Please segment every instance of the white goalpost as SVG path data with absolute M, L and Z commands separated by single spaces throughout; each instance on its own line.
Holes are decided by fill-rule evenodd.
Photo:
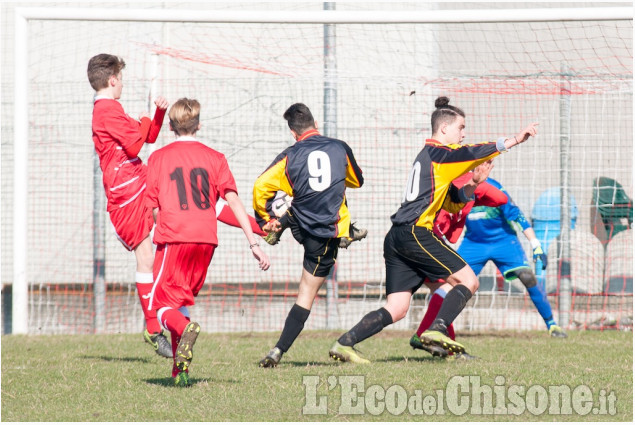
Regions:
M 417 142 L 426 138 L 426 119 L 423 115 L 431 109 L 434 96 L 451 92 L 470 117 L 477 109 L 485 111 L 475 117 L 475 138 L 484 140 L 513 131 L 533 114 L 550 121 L 543 127 L 547 138 L 559 140 L 551 144 L 523 147 L 523 157 L 532 159 L 503 157 L 499 166 L 502 184 L 527 194 L 526 198 L 516 199 L 518 204 L 530 210 L 538 194 L 549 187 L 561 186 L 562 223 L 570 222 L 570 199 L 572 195 L 578 202 L 578 208 L 592 207 L 590 179 L 612 172 L 609 176 L 621 181 L 632 196 L 632 170 L 629 171 L 629 159 L 620 156 L 630 148 L 632 158 L 632 24 L 630 41 L 614 38 L 614 33 L 628 34 L 628 28 L 574 26 L 581 39 L 571 43 L 576 67 L 572 72 L 571 95 L 581 100 L 580 105 L 568 108 L 569 114 L 585 114 L 574 126 L 562 125 L 572 117 L 561 116 L 556 98 L 561 93 L 562 73 L 559 71 L 567 59 L 568 51 L 554 53 L 551 50 L 558 41 L 543 41 L 548 44 L 543 51 L 539 32 L 560 34 L 561 28 L 551 29 L 550 23 L 633 22 L 633 9 L 631 7 L 539 8 L 473 10 L 252 10 L 125 9 L 125 8 L 15 7 L 14 104 L 13 111 L 12 275 L 12 333 L 29 334 L 29 255 L 32 241 L 40 236 L 28 228 L 33 212 L 29 156 L 33 153 L 31 127 L 35 119 L 31 106 L 29 25 L 42 21 L 177 23 L 181 32 L 188 24 L 203 24 L 200 34 L 197 30 L 191 48 L 180 46 L 178 50 L 169 43 L 173 35 L 163 27 L 155 32 L 164 36 L 163 45 L 134 39 L 135 46 L 143 46 L 155 55 L 150 61 L 158 61 L 161 54 L 171 66 L 150 64 L 153 69 L 167 69 L 175 75 L 174 80 L 163 82 L 174 100 L 185 92 L 200 92 L 202 86 L 209 90 L 209 116 L 222 121 L 224 114 L 241 107 L 241 93 L 249 90 L 254 120 L 267 113 L 266 93 L 276 94 L 276 109 L 294 96 L 305 95 L 318 104 L 325 103 L 325 112 L 329 104 L 322 97 L 319 88 L 324 76 L 305 67 L 321 71 L 321 62 L 316 66 L 309 53 L 316 56 L 322 53 L 321 39 L 314 40 L 307 36 L 298 48 L 286 50 L 294 41 L 262 41 L 268 35 L 284 31 L 282 26 L 304 24 L 345 26 L 348 39 L 335 35 L 345 53 L 362 49 L 354 44 L 369 38 L 364 32 L 371 24 L 385 30 L 385 54 L 398 55 L 403 47 L 404 62 L 412 61 L 412 70 L 418 71 L 431 64 L 420 63 L 416 55 L 426 55 L 430 63 L 438 63 L 441 69 L 408 78 L 395 69 L 394 75 L 373 75 L 389 69 L 389 64 L 376 64 L 377 70 L 368 70 L 374 63 L 354 65 L 362 69 L 359 76 L 351 71 L 350 65 L 355 58 L 336 55 L 337 73 L 334 81 L 343 88 L 344 96 L 338 96 L 334 105 L 339 137 L 353 146 L 356 153 L 368 147 L 369 180 L 362 195 L 351 195 L 353 218 L 358 218 L 376 232 L 366 243 L 373 248 L 359 245 L 340 255 L 342 280 L 352 287 L 350 300 L 366 292 L 368 284 L 381 288 L 381 243 L 389 216 L 397 207 L 392 189 L 405 181 L 404 169 L 414 157 Z M 218 264 L 220 286 L 210 289 L 210 301 L 205 308 L 235 309 L 240 317 L 249 316 L 251 323 L 263 320 L 257 304 L 263 287 L 269 288 L 269 303 L 272 297 L 284 291 L 284 303 L 292 293 L 289 282 L 295 280 L 300 264 L 292 252 L 291 241 L 276 253 L 284 266 L 293 263 L 273 277 L 264 277 L 245 271 L 245 282 L 238 282 L 244 266 L 230 249 L 226 258 L 221 252 L 212 267 Z M 231 151 L 223 153 L 244 165 L 236 174 L 241 179 L 241 193 L 247 205 L 253 176 L 273 159 L 272 153 L 282 149 L 270 141 L 283 134 L 284 128 L 273 130 L 269 122 L 254 130 L 237 117 L 220 122 L 226 128 L 234 128 L 222 134 L 220 130 L 210 130 L 210 139 L 220 140 L 221 146 Z M 492 57 L 506 55 L 509 61 L 476 71 L 476 65 L 480 56 L 505 45 L 495 33 L 498 27 L 481 29 L 482 39 L 466 49 L 464 62 L 475 68 L 451 75 L 447 71 L 462 65 L 446 63 L 433 51 L 436 47 L 424 46 L 421 40 L 456 48 L 459 42 L 435 27 L 420 28 L 425 25 L 459 25 L 466 35 L 478 24 L 522 25 L 524 30 L 514 35 L 518 37 L 517 50 L 490 53 Z M 575 279 L 576 265 L 567 265 L 570 257 L 578 254 L 570 252 L 568 231 L 563 233 L 559 243 L 552 243 L 550 258 L 557 263 L 566 264 L 567 273 L 548 268 L 546 278 L 559 283 L 559 319 L 566 328 L 573 320 L 592 320 L 589 306 L 585 313 L 572 311 L 584 303 L 571 300 L 576 294 L 599 295 L 600 292 L 578 288 L 578 280 L 567 283 L 567 279 Z M 588 152 L 594 138 L 607 137 L 605 122 L 588 119 L 608 110 L 606 124 L 621 121 L 618 125 L 631 133 L 621 134 L 615 145 L 605 144 L 601 154 L 605 158 Z M 197 51 L 197 44 L 214 37 L 223 37 L 221 33 L 236 23 L 235 33 L 245 37 L 238 48 L 221 46 L 225 38 L 216 43 L 217 52 Z M 545 54 L 531 63 L 536 66 L 525 75 L 518 75 L 523 49 L 535 49 L 535 55 Z M 188 60 L 191 64 L 191 80 L 175 77 L 185 71 L 175 64 L 177 60 Z M 59 283 L 80 285 L 85 274 L 80 272 L 61 278 Z M 608 262 L 593 272 L 603 289 L 609 268 Z M 273 61 L 274 51 L 280 49 L 280 55 L 293 56 L 300 49 L 308 49 L 307 58 L 299 55 L 287 60 Z M 399 44 L 404 37 L 392 33 L 407 24 L 408 50 Z M 534 183 L 530 190 L 515 171 L 522 167 Z M 286 98 L 279 93 L 292 84 L 281 80 L 291 74 L 297 81 Z M 589 229 L 592 220 L 586 208 L 577 221 Z M 387 84 L 396 93 L 386 96 L 374 92 L 382 92 L 382 79 L 392 79 Z M 594 49 L 592 37 L 607 36 L 606 47 Z M 206 78 L 207 66 L 215 66 L 213 83 L 197 83 Z M 260 34 L 255 27 L 240 24 L 277 25 Z M 253 57 L 240 59 L 232 50 L 253 52 Z M 465 323 L 481 319 L 477 310 L 466 316 Z M 573 147 L 558 144 L 560 140 L 584 141 Z M 273 123 L 282 112 L 277 110 L 265 119 Z M 236 308 L 234 299 L 231 302 L 219 297 L 229 294 L 239 300 Z M 66 234 L 87 225 L 79 220 Z M 247 81 L 245 72 L 258 72 L 258 77 Z M 236 239 L 234 233 L 226 237 L 230 248 Z M 611 43 L 619 43 L 619 53 L 611 51 Z M 630 104 L 631 115 L 618 116 Z M 583 165 L 572 167 L 567 161 L 581 161 Z M 605 294 L 596 303 L 608 303 Z M 60 262 L 73 262 L 73 254 Z M 512 327 L 522 319 L 509 319 Z M 601 58 L 590 57 L 596 49 Z M 163 129 L 160 144 L 167 140 Z M 594 35 L 585 40 L 585 30 Z M 156 79 L 151 80 L 154 87 L 161 84 Z M 112 279 L 123 283 L 125 276 Z M 222 145 L 230 137 L 233 144 Z M 260 142 L 256 150 L 249 144 Z M 237 99 L 228 101 L 229 92 Z M 561 286 L 561 280 L 574 288 Z M 132 90 L 140 91 L 133 81 Z M 571 170 L 573 177 L 561 171 Z M 583 298 L 591 306 L 595 301 Z M 561 134 L 568 127 L 571 134 Z M 608 253 L 608 240 L 603 248 Z M 339 324 L 345 327 L 346 317 Z M 356 113 L 344 109 L 359 109 Z M 420 36 L 411 33 L 427 32 Z M 632 233 L 629 240 L 632 252 Z M 349 299 L 334 302 L 342 304 Z

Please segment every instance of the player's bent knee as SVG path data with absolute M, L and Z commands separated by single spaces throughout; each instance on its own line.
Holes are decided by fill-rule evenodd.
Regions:
M 410 300 L 410 295 L 408 292 L 408 298 L 402 297 L 391 297 L 388 301 L 384 307 L 390 314 L 392 318 L 394 323 L 404 318 L 409 310 Z
M 518 272 L 517 271 L 517 275 L 519 279 L 526 288 L 530 288 L 536 286 L 537 284 L 537 280 L 535 275 L 532 271 L 528 269 L 525 269 Z

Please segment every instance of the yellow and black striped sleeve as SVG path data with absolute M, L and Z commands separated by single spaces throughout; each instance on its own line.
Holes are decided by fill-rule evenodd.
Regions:
M 483 142 L 483 143 L 459 145 L 460 144 L 451 144 L 443 146 L 435 146 L 435 148 L 430 150 L 430 156 L 438 174 L 444 181 L 451 181 L 464 174 L 482 163 L 499 155 L 500 153 L 496 148 L 496 142 Z
M 458 213 L 466 205 L 466 201 L 470 200 L 461 199 L 460 193 L 463 188 L 459 188 L 453 184 L 450 184 L 450 188 L 447 193 L 442 206 L 442 209 L 450 213 Z
M 355 188 L 359 188 L 363 185 L 364 181 L 361 168 L 358 165 L 354 156 L 351 148 L 344 142 L 342 142 L 346 152 L 347 157 L 347 161 L 346 178 L 345 183 L 346 187 Z
M 292 196 L 293 192 L 286 170 L 288 158 L 285 149 L 273 162 L 255 181 L 253 189 L 253 206 L 255 214 L 255 218 L 261 227 L 266 223 L 270 221 L 271 217 L 267 209 L 267 203 L 275 197 L 277 191 L 281 190 Z

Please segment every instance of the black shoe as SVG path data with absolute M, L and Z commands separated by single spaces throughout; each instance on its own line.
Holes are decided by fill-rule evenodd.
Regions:
M 354 223 L 350 225 L 349 234 L 350 238 L 344 237 L 340 239 L 339 248 L 347 249 L 352 242 L 361 240 L 365 238 L 368 234 L 368 230 L 361 228 L 357 228 Z
M 277 347 L 273 347 L 269 352 L 259 363 L 259 367 L 268 368 L 278 367 L 277 366 L 281 359 L 283 352 Z
M 413 349 L 418 349 L 426 351 L 434 357 L 439 357 L 444 358 L 448 356 L 448 352 L 444 349 L 435 345 L 424 345 L 416 334 L 414 334 L 409 341 L 410 345 Z
M 170 343 L 163 332 L 152 334 L 149 333 L 147 329 L 144 332 L 144 340 L 152 346 L 157 354 L 163 357 L 169 358 L 173 357 L 171 344 Z

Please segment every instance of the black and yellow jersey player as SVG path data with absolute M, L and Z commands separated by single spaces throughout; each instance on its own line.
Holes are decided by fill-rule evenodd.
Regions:
M 379 332 L 384 328 L 404 318 L 408 311 L 413 293 L 424 284 L 429 285 L 440 280 L 448 283 L 453 287 L 447 294 L 435 319 L 427 331 L 421 334 L 420 341 L 430 352 L 444 357 L 450 353 L 465 354 L 465 347 L 448 336 L 447 328 L 461 312 L 478 287 L 478 279 L 470 267 L 452 248 L 437 237 L 432 231 L 434 220 L 442 208 L 450 212 L 457 212 L 467 200 L 473 196 L 476 186 L 486 179 L 491 167 L 476 172 L 499 154 L 537 135 L 537 123 L 530 124 L 513 137 L 501 137 L 495 141 L 476 144 L 462 144 L 465 134 L 465 113 L 459 108 L 449 104 L 449 98 L 442 96 L 435 101 L 435 109 L 431 117 L 432 137 L 426 141 L 411 167 L 401 204 L 396 213 L 391 216 L 392 225 L 384 240 L 384 256 L 386 268 L 386 305 L 365 315 L 360 322 L 339 338 L 332 346 L 329 355 L 336 360 L 361 363 L 370 363 L 359 355 L 354 346 Z M 461 188 L 454 186 L 452 181 L 471 169 L 475 170 L 470 182 Z
M 270 232 L 265 239 L 269 244 L 276 245 L 283 230 L 290 226 L 297 241 L 300 228 L 315 236 L 325 238 L 340 238 L 339 248 L 347 248 L 352 241 L 363 239 L 367 234 L 366 230 L 355 227 L 351 220 L 345 195 L 346 188 L 360 188 L 363 184 L 363 176 L 350 147 L 343 141 L 320 135 L 315 122 L 311 128 L 300 134 L 290 129 L 297 142 L 278 155 L 267 169 L 256 181 L 254 188 L 254 207 L 256 219 L 261 228 L 269 223 L 280 223 L 279 230 Z M 271 225 L 275 230 L 279 227 Z
M 308 107 L 300 102 L 290 106 L 283 115 L 296 142 L 277 156 L 271 164 L 255 181 L 253 191 L 253 205 L 256 219 L 265 232 L 276 232 L 282 230 L 282 225 L 290 227 L 294 237 L 304 248 L 303 270 L 296 302 L 289 313 L 278 344 L 258 363 L 262 367 L 275 367 L 300 333 L 309 315 L 314 299 L 336 261 L 340 240 L 351 236 L 351 220 L 346 199 L 346 188 L 360 188 L 364 182 L 363 176 L 350 147 L 343 141 L 320 135 L 315 121 Z M 279 190 L 293 197 L 293 203 L 280 218 L 272 217 L 272 204 Z

